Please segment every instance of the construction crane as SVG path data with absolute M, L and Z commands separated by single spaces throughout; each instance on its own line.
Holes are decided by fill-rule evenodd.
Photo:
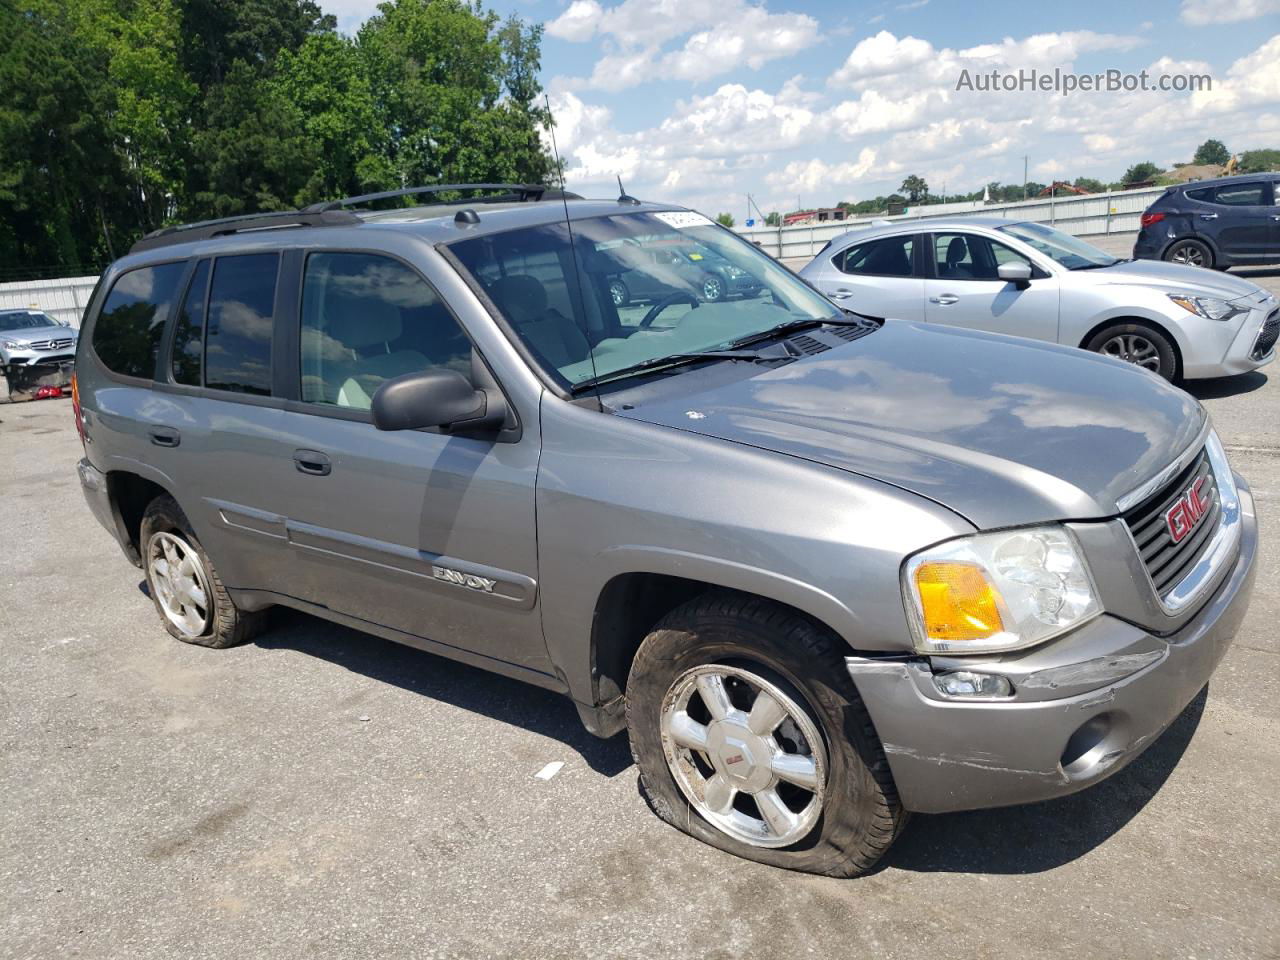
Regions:
M 1059 192 L 1068 192 L 1080 195 L 1090 194 L 1090 191 L 1073 185 L 1069 183 L 1060 181 L 1055 181 L 1039 192 L 1038 197 L 1044 197 L 1053 195 Z

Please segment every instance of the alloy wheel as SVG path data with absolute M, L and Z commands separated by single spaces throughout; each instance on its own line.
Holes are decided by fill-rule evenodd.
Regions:
M 615 281 L 609 284 L 609 291 L 612 301 L 615 306 L 622 306 L 626 304 L 627 300 L 627 292 L 625 287 L 619 281 Z
M 1201 267 L 1205 266 L 1205 257 L 1203 252 L 1199 247 L 1189 244 L 1185 244 L 1173 250 L 1171 258 L 1172 262 Z
M 212 596 L 207 575 L 199 557 L 189 543 L 169 532 L 161 531 L 152 535 L 147 547 L 147 560 L 151 583 L 164 616 L 185 636 L 193 638 L 203 636 L 209 627 L 212 610 Z
M 1119 334 L 1108 339 L 1100 346 L 1099 353 L 1131 363 L 1157 373 L 1161 372 L 1160 354 L 1156 347 L 1148 338 L 1138 334 Z
M 819 819 L 825 798 L 827 763 L 825 746 L 811 717 L 789 694 L 761 676 L 740 667 L 714 664 L 691 668 L 675 680 L 664 699 L 661 716 L 662 743 L 669 768 L 683 795 L 704 819 L 729 836 L 755 846 L 773 848 L 794 844 L 809 834 Z
M 709 277 L 704 280 L 703 287 L 703 295 L 705 300 L 710 301 L 717 301 L 721 299 L 723 295 L 723 286 L 721 281 L 715 277 Z

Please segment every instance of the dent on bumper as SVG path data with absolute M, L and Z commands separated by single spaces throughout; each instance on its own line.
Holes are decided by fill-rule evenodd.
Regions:
M 1120 770 L 1152 743 L 1205 685 L 1228 648 L 1247 609 L 1255 572 L 1257 528 L 1252 497 L 1242 486 L 1241 503 L 1245 523 L 1239 553 L 1229 575 L 1197 615 L 1175 634 L 1159 638 L 1133 625 L 1105 615 L 1058 643 L 1027 656 L 1000 663 L 968 658 L 964 667 L 1002 672 L 1012 678 L 1018 694 L 1005 701 L 964 701 L 944 699 L 935 689 L 929 664 L 921 660 L 891 662 L 849 657 L 848 668 L 877 728 L 904 807 L 915 812 L 934 813 L 1010 805 L 1047 799 L 1078 791 Z

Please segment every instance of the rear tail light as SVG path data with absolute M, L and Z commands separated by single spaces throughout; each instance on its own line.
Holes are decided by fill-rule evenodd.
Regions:
M 73 414 L 78 434 L 82 442 L 82 446 L 87 454 L 87 439 L 84 427 L 78 387 L 78 376 L 73 372 L 71 376 L 70 388 L 71 392 Z
M 1161 213 L 1156 213 L 1146 212 L 1141 215 L 1140 222 L 1141 227 L 1144 228 L 1151 226 L 1161 221 L 1165 218 L 1165 214 Z

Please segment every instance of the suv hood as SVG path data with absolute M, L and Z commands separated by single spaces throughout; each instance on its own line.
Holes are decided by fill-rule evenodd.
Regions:
M 1086 277 L 1100 284 L 1135 284 L 1158 287 L 1168 292 L 1182 292 L 1200 296 L 1207 296 L 1229 301 L 1261 294 L 1264 300 L 1267 292 L 1251 281 L 1219 271 L 1156 260 L 1132 260 L 1096 270 L 1073 271 L 1066 274 L 1072 281 Z
M 1098 518 L 1118 513 L 1117 500 L 1156 474 L 1198 438 L 1206 419 L 1200 402 L 1146 371 L 1073 348 L 953 328 L 889 320 L 880 331 L 814 356 L 704 391 L 646 402 L 616 412 L 621 416 L 778 452 L 890 483 L 949 507 L 983 529 L 1055 520 Z

